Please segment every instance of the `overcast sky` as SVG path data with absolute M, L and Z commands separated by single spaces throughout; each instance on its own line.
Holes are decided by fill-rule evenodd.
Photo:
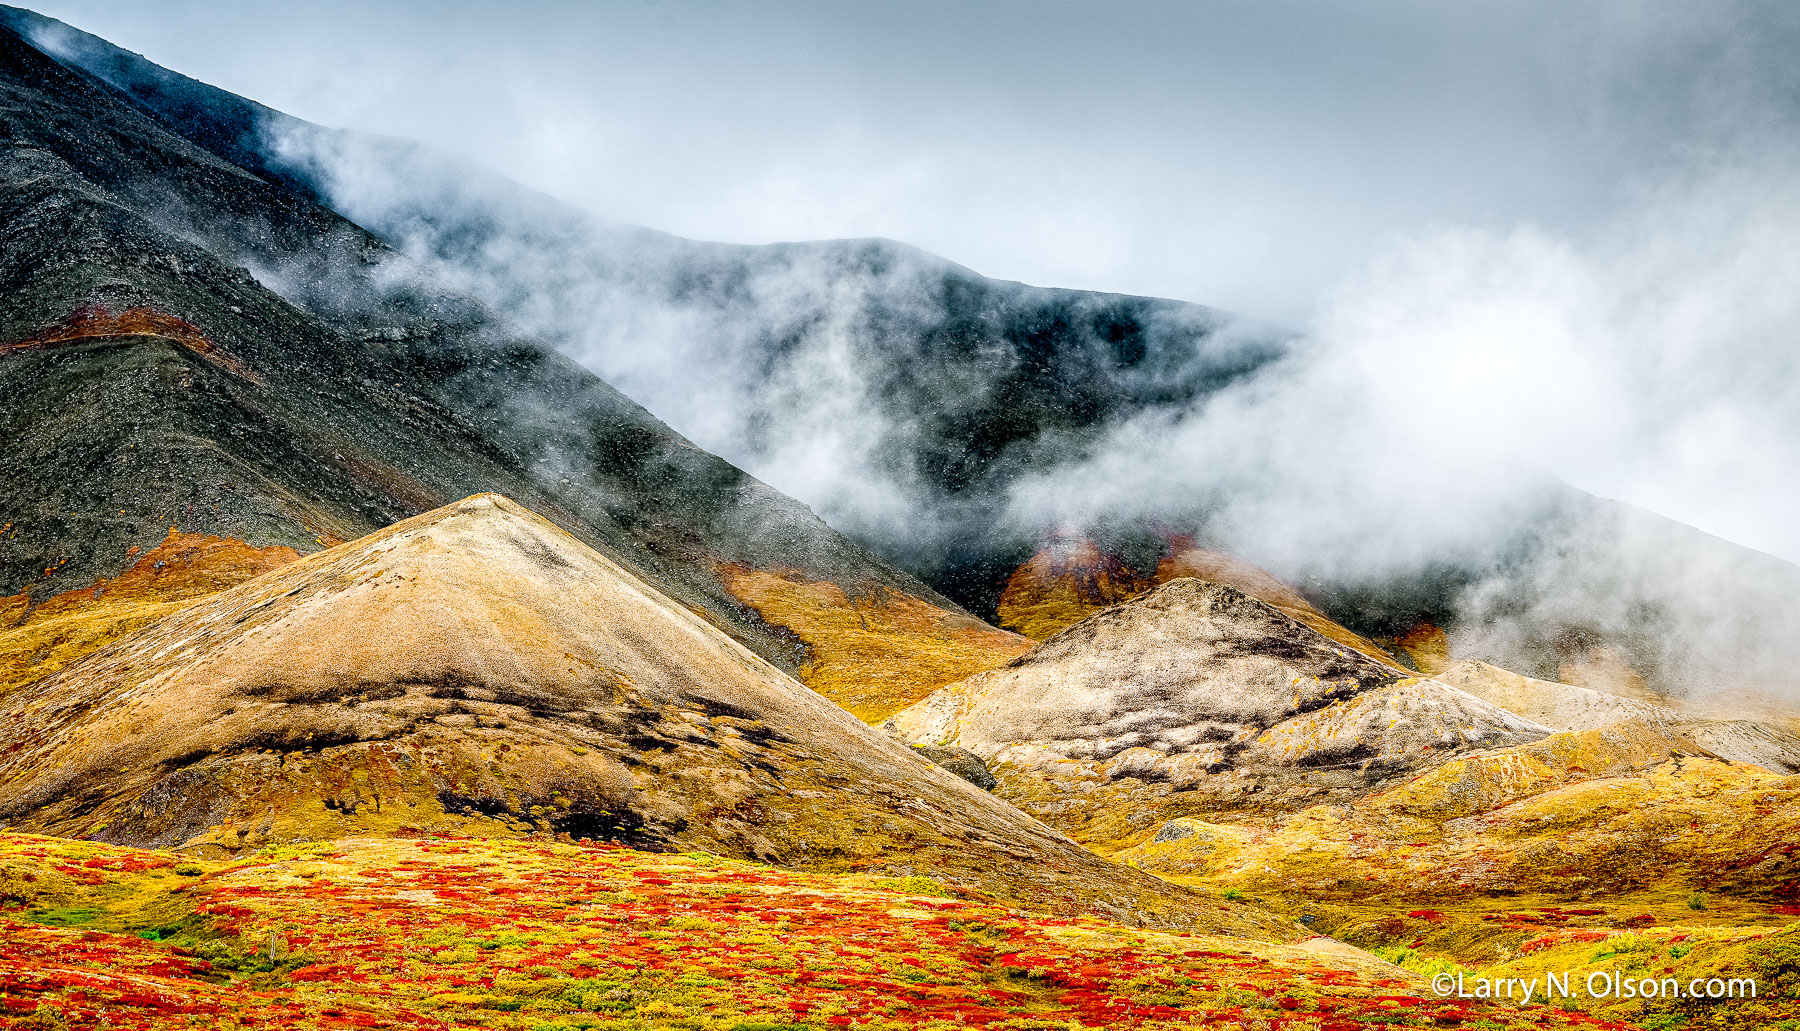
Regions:
M 446 2 L 39 0 L 33 7 L 188 74 L 325 125 L 390 132 L 454 149 L 600 214 L 696 237 L 741 241 L 874 235 L 903 239 L 1003 279 L 1181 297 L 1297 324 L 1309 316 L 1320 293 L 1400 234 L 1445 224 L 1497 227 L 1526 223 L 1579 238 L 1613 217 L 1625 190 L 1706 148 L 1765 131 L 1793 130 L 1797 4 L 1433 0 L 1029 3 L 666 0 Z

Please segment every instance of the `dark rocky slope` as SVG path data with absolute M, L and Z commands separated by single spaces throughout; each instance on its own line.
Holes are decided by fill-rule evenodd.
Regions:
M 327 209 L 183 139 L 107 84 L 52 58 L 0 27 L 0 420 L 0 593 L 41 598 L 115 574 L 177 526 L 183 531 L 312 551 L 481 490 L 503 491 L 536 508 L 677 599 L 703 609 L 763 655 L 791 664 L 795 649 L 723 590 L 714 571 L 719 563 L 798 570 L 854 593 L 879 587 L 943 603 L 937 595 L 831 530 L 804 507 L 691 443 L 557 351 L 516 334 L 478 302 L 452 292 L 371 235 Z

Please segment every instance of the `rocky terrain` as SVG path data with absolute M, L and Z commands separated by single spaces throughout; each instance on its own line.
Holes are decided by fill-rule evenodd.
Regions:
M 804 507 L 686 440 L 569 359 L 517 333 L 343 217 L 196 146 L 104 83 L 51 58 L 0 26 L 0 117 L 8 131 L 0 171 L 0 392 L 15 402 L 0 409 L 0 590 L 27 606 L 117 575 L 174 530 L 265 548 L 313 551 L 481 491 L 499 491 L 548 516 L 670 595 L 713 612 L 744 643 L 774 661 L 795 669 L 801 655 L 723 587 L 719 563 L 797 571 L 851 593 L 894 591 L 955 612 L 951 603 L 838 534 Z
M 1005 284 L 887 240 L 727 247 L 602 222 L 420 146 L 315 127 L 24 10 L 0 12 L 0 1028 L 883 1029 L 1345 1031 L 1370 1027 L 1792 1031 L 1800 1026 L 1799 569 L 1657 517 L 1548 483 L 1455 559 L 1376 576 L 1321 574 L 1230 550 L 1205 499 L 1159 490 L 1081 525 L 1034 525 L 1012 504 L 1015 485 L 1077 466 L 1110 433 L 1139 419 L 1174 419 L 1280 365 L 1289 337 L 1197 304 Z M 1638 976 L 1755 978 L 1756 999 L 1460 999 L 1432 990 L 1432 980 L 1622 971 Z M 817 513 L 751 474 L 792 460 L 795 445 L 861 477 Z M 400 189 L 348 190 L 345 172 Z
M 542 519 L 499 497 L 479 496 L 305 558 L 184 607 L 0 702 L 0 820 L 17 829 L 218 854 L 274 843 L 383 833 L 515 835 L 535 831 L 659 848 L 690 848 L 814 869 L 900 870 L 936 874 L 1074 912 L 1100 903 L 1171 924 L 1192 923 L 1177 894 L 1158 902 L 1158 883 L 1104 862 L 874 730 L 750 653 L 713 626 Z
M 1007 665 L 948 686 L 893 717 L 887 725 L 906 741 L 966 748 L 993 766 L 1003 796 L 1081 840 L 1104 848 L 1143 835 L 1168 818 L 1184 813 L 1288 808 L 1304 802 L 1355 797 L 1464 751 L 1529 742 L 1550 734 L 1547 728 L 1448 685 L 1414 677 L 1330 639 L 1272 606 L 1225 584 L 1182 578 L 1084 619 Z

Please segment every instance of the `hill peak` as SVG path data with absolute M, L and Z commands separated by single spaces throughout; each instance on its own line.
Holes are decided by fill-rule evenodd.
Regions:
M 1179 923 L 1184 906 L 1154 880 L 1109 864 L 862 723 L 537 514 L 499 495 L 473 496 L 294 562 L 191 604 L 0 701 L 0 820 L 15 828 L 131 844 L 230 853 L 275 842 L 380 834 L 472 833 L 506 836 L 538 832 L 613 840 L 651 849 L 697 849 L 815 869 L 877 868 L 895 862 L 1060 910 L 1079 909 L 1082 900 L 1125 898 Z
M 1284 807 L 1358 796 L 1458 753 L 1537 740 L 1551 731 L 1447 684 L 1399 675 L 1392 667 L 1332 640 L 1294 617 L 1227 584 L 1180 577 L 1076 623 L 1006 666 L 946 687 L 894 717 L 888 727 L 913 744 L 961 746 L 997 766 L 1001 795 L 1084 840 L 1117 841 L 1147 830 L 1169 816 L 1225 809 Z

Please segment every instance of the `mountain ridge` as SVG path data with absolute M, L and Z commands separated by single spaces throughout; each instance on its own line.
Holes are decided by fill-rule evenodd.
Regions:
M 530 332 L 616 378 L 624 391 L 728 458 L 806 496 L 830 523 L 979 617 L 996 620 L 1008 579 L 1065 526 L 1036 526 L 1012 505 L 1014 485 L 1076 470 L 1110 432 L 1138 417 L 1178 419 L 1230 385 L 1250 383 L 1289 353 L 1293 335 L 1212 309 L 1152 298 L 1008 285 L 897 243 L 877 241 L 717 245 L 602 220 L 419 144 L 322 128 L 175 74 L 91 36 L 15 10 L 10 21 L 62 39 L 60 58 L 96 72 L 139 109 L 290 192 L 326 201 Z M 1214 521 L 1217 500 L 1143 486 L 1128 512 L 1076 530 L 1115 538 L 1166 529 L 1276 572 L 1329 620 L 1366 639 L 1393 639 L 1424 623 L 1450 632 L 1461 654 L 1545 678 L 1603 648 L 1659 691 L 1708 694 L 1751 686 L 1789 697 L 1800 689 L 1799 625 L 1778 600 L 1800 589 L 1800 569 L 1547 481 L 1508 501 L 1509 516 L 1442 554 L 1372 573 L 1329 573 L 1333 556 L 1237 554 Z M 1732 583 L 1720 604 L 1705 603 L 1693 583 Z M 300 280 L 283 290 L 324 312 Z M 1318 512 L 1318 531 L 1331 538 L 1330 512 Z
M 953 603 L 834 532 L 803 506 L 699 448 L 566 357 L 513 333 L 479 302 L 447 292 L 418 267 L 351 223 L 178 137 L 86 73 L 54 61 L 0 26 L 0 113 L 9 134 L 3 161 L 0 339 L 12 345 L 0 362 L 0 386 L 25 402 L 0 413 L 0 428 L 12 443 L 0 460 L 0 591 L 40 599 L 116 575 L 173 529 L 310 552 L 483 489 L 501 489 L 543 511 L 688 603 L 707 609 L 765 656 L 794 668 L 796 649 L 727 591 L 714 569 L 719 562 L 798 567 L 851 593 L 887 588 L 952 611 Z

